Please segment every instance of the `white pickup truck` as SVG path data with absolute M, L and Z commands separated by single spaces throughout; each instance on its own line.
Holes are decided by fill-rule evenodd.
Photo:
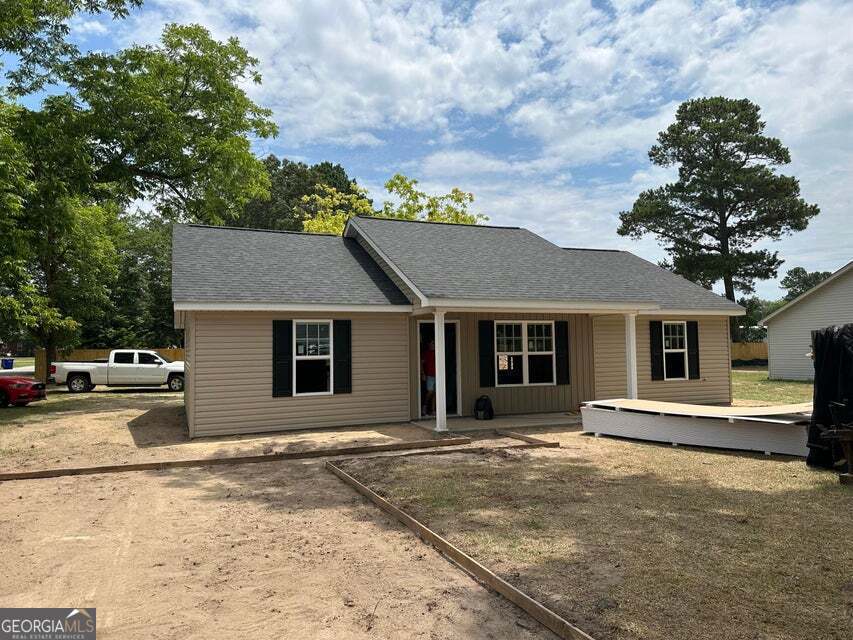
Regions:
M 158 386 L 167 385 L 171 391 L 180 392 L 184 387 L 184 361 L 172 361 L 154 351 L 123 349 L 111 351 L 109 358 L 90 361 L 70 362 L 56 362 L 51 365 L 51 376 L 57 385 L 66 384 L 70 392 L 77 393 L 89 391 L 97 385 L 116 386 Z

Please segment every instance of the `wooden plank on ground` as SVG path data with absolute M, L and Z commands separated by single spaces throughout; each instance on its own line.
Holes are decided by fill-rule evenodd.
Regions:
M 423 440 L 403 442 L 394 442 L 386 444 L 317 449 L 298 452 L 282 452 L 260 455 L 194 459 L 70 468 L 62 468 L 0 473 L 0 481 L 35 479 L 80 475 L 87 475 L 181 468 L 263 463 L 284 460 L 304 459 L 333 456 L 355 455 L 369 453 L 456 446 L 470 444 L 471 439 L 466 437 L 455 437 L 430 440 Z
M 360 457 L 360 459 L 373 459 L 381 457 L 390 457 L 394 458 L 419 456 L 436 455 L 469 454 L 485 454 L 496 451 L 509 449 L 516 450 L 546 448 L 551 448 L 555 446 L 559 446 L 558 443 L 544 442 L 536 443 L 527 443 L 492 446 L 480 446 L 450 447 L 439 449 L 433 449 L 412 451 L 408 451 L 390 456 L 368 456 Z
M 537 444 L 544 447 L 560 448 L 559 442 L 547 441 L 527 435 L 507 430 L 497 429 L 494 431 L 499 435 L 519 440 L 531 444 Z
M 562 638 L 569 640 L 593 640 L 593 638 L 539 602 L 501 578 L 478 561 L 469 556 L 423 524 L 388 501 L 328 460 L 326 468 L 380 508 L 400 521 L 425 542 L 431 545 L 448 558 L 489 588 L 499 593 L 511 602 L 525 611 L 539 622 Z

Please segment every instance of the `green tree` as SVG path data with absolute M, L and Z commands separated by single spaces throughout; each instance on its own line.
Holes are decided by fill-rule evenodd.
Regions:
M 263 161 L 270 177 L 270 198 L 257 198 L 248 202 L 239 217 L 229 224 L 240 227 L 282 230 L 302 231 L 303 225 L 303 216 L 302 199 L 313 194 L 318 185 L 325 185 L 334 189 L 342 194 L 354 196 L 358 194 L 342 165 L 323 162 L 310 166 L 304 163 L 281 159 L 269 154 Z
M 469 212 L 469 207 L 474 201 L 474 195 L 454 187 L 449 194 L 433 196 L 417 189 L 418 181 L 400 174 L 396 174 L 385 183 L 386 190 L 399 201 L 395 203 L 388 201 L 384 203 L 381 215 L 385 217 L 461 224 L 478 224 L 489 220 L 487 216 Z
M 10 104 L 0 101 L 0 246 L 3 250 L 0 254 L 0 341 L 10 340 L 13 334 L 17 333 L 28 316 L 28 307 L 20 295 L 21 283 L 26 280 L 25 262 L 26 248 L 26 239 L 20 228 L 20 222 L 23 215 L 24 196 L 31 191 L 30 166 L 24 146 L 15 136 L 14 130 L 20 109 Z
M 161 347 L 181 344 L 182 333 L 174 328 L 171 294 L 171 224 L 156 214 L 137 212 L 119 217 L 119 228 L 114 237 L 117 253 L 118 276 L 110 290 L 107 312 L 81 325 L 81 344 L 85 347 Z
M 342 192 L 331 186 L 324 184 L 318 184 L 314 193 L 303 197 L 300 209 L 304 221 L 303 229 L 308 232 L 341 234 L 349 218 L 359 215 L 371 216 L 376 215 L 371 202 L 366 195 L 366 190 L 352 182 L 349 192 Z
M 395 198 L 396 202 L 386 201 L 379 211 L 375 210 L 364 189 L 352 182 L 350 194 L 345 194 L 332 187 L 320 184 L 314 194 L 304 197 L 301 209 L 305 220 L 303 226 L 306 231 L 341 234 L 348 219 L 357 215 L 375 216 L 400 219 L 463 224 L 478 224 L 488 220 L 487 216 L 470 212 L 469 207 L 474 201 L 474 195 L 453 187 L 450 193 L 436 196 L 430 195 L 416 188 L 418 181 L 396 173 L 385 185 L 386 191 Z
M 68 23 L 73 16 L 79 13 L 98 14 L 102 13 L 110 15 L 115 19 L 124 18 L 130 9 L 141 5 L 142 0 L 0 0 L 0 50 L 17 57 L 15 68 L 7 72 L 6 76 L 14 92 L 21 94 L 37 90 L 56 77 L 56 70 L 62 63 L 78 53 L 77 48 L 66 40 L 69 30 Z
M 789 301 L 794 299 L 816 286 L 831 276 L 832 272 L 822 271 L 809 272 L 801 267 L 795 267 L 788 270 L 785 276 L 780 283 L 781 287 L 786 290 L 785 300 Z
M 120 259 L 115 239 L 122 234 L 118 213 L 134 199 L 148 199 L 165 220 L 181 219 L 217 223 L 240 214 L 247 200 L 267 194 L 268 177 L 264 166 L 250 151 L 247 135 L 267 136 L 276 133 L 267 111 L 256 106 L 239 86 L 245 80 L 259 80 L 253 69 L 256 62 L 233 39 L 219 44 L 202 27 L 167 26 L 160 46 L 136 47 L 112 55 L 94 54 L 77 58 L 62 68 L 70 93 L 45 99 L 40 111 L 21 110 L 14 136 L 24 147 L 31 164 L 33 189 L 21 199 L 27 215 L 18 217 L 15 226 L 25 239 L 27 276 L 14 296 L 20 301 L 29 288 L 35 297 L 29 306 L 39 314 L 27 322 L 31 333 L 54 360 L 57 347 L 69 346 L 80 338 L 80 325 L 96 326 L 109 308 Z M 168 268 L 159 262 L 161 272 Z
M 653 234 L 665 248 L 670 260 L 667 265 L 675 271 L 705 286 L 722 281 L 727 299 L 734 301 L 736 290 L 752 294 L 755 280 L 775 277 L 782 262 L 777 253 L 753 248 L 756 243 L 805 229 L 810 219 L 819 213 L 818 206 L 806 203 L 800 196 L 800 187 L 796 178 L 775 173 L 775 168 L 790 163 L 790 153 L 778 139 L 764 135 L 765 123 L 761 120 L 759 107 L 748 100 L 713 97 L 690 100 L 680 105 L 674 123 L 658 135 L 658 142 L 649 150 L 649 159 L 659 167 L 678 166 L 678 180 L 641 193 L 630 211 L 620 212 L 619 234 L 638 239 L 647 234 Z
M 87 136 L 96 146 L 92 155 L 95 165 L 94 177 L 98 182 L 112 184 L 123 200 L 144 199 L 153 202 L 160 213 L 168 217 L 218 224 L 237 218 L 249 200 L 268 196 L 269 178 L 263 163 L 252 154 L 248 135 L 266 138 L 277 134 L 276 126 L 269 118 L 271 112 L 254 104 L 240 85 L 245 81 L 260 83 L 260 76 L 254 69 L 257 63 L 234 37 L 223 43 L 212 39 L 208 31 L 199 25 L 179 26 L 166 26 L 159 46 L 135 46 L 111 55 L 96 53 L 81 57 L 66 67 L 65 79 L 83 108 Z
M 46 99 L 41 111 L 19 110 L 13 134 L 23 147 L 30 164 L 31 187 L 21 198 L 26 214 L 16 221 L 16 233 L 25 240 L 20 253 L 21 268 L 17 282 L 9 282 L 11 295 L 27 309 L 21 323 L 38 343 L 46 348 L 50 359 L 54 359 L 57 348 L 74 342 L 79 328 L 79 320 L 99 313 L 106 298 L 109 284 L 114 274 L 110 226 L 115 207 L 98 205 L 90 188 L 92 171 L 91 157 L 81 125 L 80 113 L 68 96 L 59 96 Z

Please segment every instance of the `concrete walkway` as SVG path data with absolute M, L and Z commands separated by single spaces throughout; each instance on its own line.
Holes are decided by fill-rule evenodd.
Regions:
M 477 420 L 472 417 L 448 417 L 447 424 L 449 432 L 460 432 L 482 430 L 486 429 L 513 430 L 528 428 L 552 427 L 578 425 L 582 422 L 580 415 L 566 412 L 555 412 L 553 413 L 523 414 L 508 416 L 498 416 L 491 420 Z M 430 431 L 435 431 L 435 418 L 412 421 L 412 424 Z

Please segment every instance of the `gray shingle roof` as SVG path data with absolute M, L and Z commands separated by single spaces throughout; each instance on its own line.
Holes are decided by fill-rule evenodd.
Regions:
M 351 220 L 352 229 L 370 239 L 415 285 L 427 298 L 541 300 L 563 301 L 655 303 L 666 309 L 733 311 L 741 308 L 724 298 L 628 252 L 561 248 L 525 229 L 514 227 L 496 227 L 415 222 L 379 218 L 359 217 Z
M 174 225 L 173 233 L 172 297 L 175 302 L 239 302 L 329 304 L 376 304 L 381 305 L 408 304 L 406 298 L 355 240 L 337 236 L 189 225 Z

